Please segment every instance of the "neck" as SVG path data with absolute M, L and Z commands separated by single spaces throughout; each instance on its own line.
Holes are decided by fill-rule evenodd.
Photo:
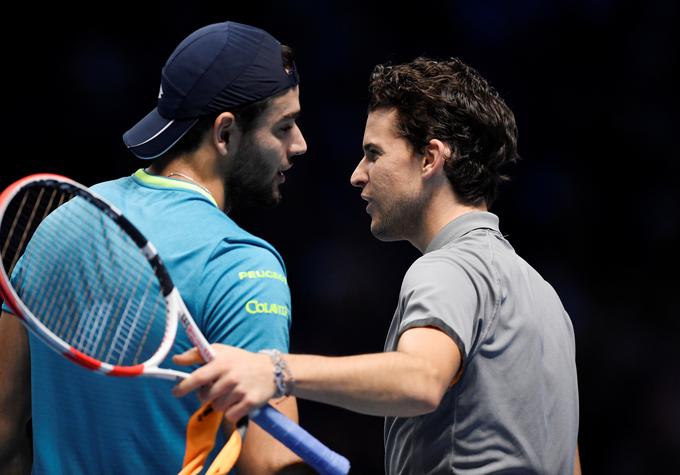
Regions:
M 211 161 L 197 153 L 181 156 L 166 163 L 154 163 L 147 169 L 152 173 L 157 175 L 169 177 L 186 181 L 194 184 L 206 190 L 213 198 L 221 209 L 225 210 L 225 198 L 224 179 L 221 173 L 212 166 L 209 165 Z
M 434 238 L 448 223 L 461 216 L 470 212 L 477 211 L 487 211 L 486 203 L 476 206 L 465 205 L 460 203 L 453 192 L 449 188 L 438 193 L 434 193 L 432 198 L 428 203 L 423 213 L 422 225 L 417 236 L 409 240 L 421 253 L 424 253 L 430 243 Z

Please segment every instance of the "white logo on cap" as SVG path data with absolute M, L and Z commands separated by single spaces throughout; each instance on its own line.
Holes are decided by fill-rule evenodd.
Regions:
M 158 98 L 158 99 L 162 98 L 163 94 L 162 84 L 161 84 L 159 93 Z

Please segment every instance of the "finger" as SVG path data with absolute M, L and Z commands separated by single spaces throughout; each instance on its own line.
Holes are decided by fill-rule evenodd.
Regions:
M 198 388 L 197 393 L 198 397 L 202 404 L 209 402 L 207 392 L 208 394 L 209 386 L 200 386 L 202 387 Z
M 233 405 L 225 411 L 225 416 L 231 423 L 235 424 L 243 417 L 247 416 L 256 406 L 249 399 L 243 398 L 237 403 Z
M 233 399 L 232 394 L 236 384 L 229 379 L 228 375 L 222 374 L 210 384 L 199 387 L 197 391 L 198 396 L 202 403 L 212 402 L 217 398 L 221 397 Z M 217 410 L 222 410 L 213 404 L 213 407 Z M 241 395 L 233 395 L 238 399 L 240 399 Z
M 210 386 L 206 388 L 206 399 L 213 401 L 221 397 L 227 397 L 233 393 L 237 385 L 237 381 L 227 372 L 223 372 Z M 243 392 L 239 392 L 239 400 L 242 396 Z
M 205 363 L 204 362 L 196 347 L 189 350 L 181 354 L 175 355 L 172 357 L 172 361 L 176 364 L 184 366 L 188 365 L 199 364 Z
M 218 370 L 211 365 L 207 365 L 197 369 L 186 378 L 175 386 L 172 391 L 173 395 L 177 397 L 181 397 L 201 387 L 212 383 L 219 375 Z
M 222 395 L 214 399 L 213 399 L 211 403 L 214 409 L 219 411 L 224 412 L 239 402 L 243 398 L 242 394 L 235 392 L 230 392 L 232 393 Z

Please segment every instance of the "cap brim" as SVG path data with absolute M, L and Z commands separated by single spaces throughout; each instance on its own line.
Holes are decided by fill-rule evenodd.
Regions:
M 162 155 L 166 152 L 185 135 L 198 120 L 198 118 L 179 120 L 170 120 L 165 118 L 160 115 L 157 109 L 154 109 L 134 126 L 123 135 L 123 140 L 125 144 L 132 153 L 139 158 L 144 159 L 153 159 Z

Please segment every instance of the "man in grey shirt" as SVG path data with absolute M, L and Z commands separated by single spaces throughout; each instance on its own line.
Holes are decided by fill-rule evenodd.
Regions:
M 574 361 L 574 338 L 571 323 L 553 288 L 515 252 L 498 230 L 498 217 L 488 212 L 470 212 L 455 219 L 443 228 L 407 272 L 402 285 L 398 306 L 388 334 L 385 351 L 397 351 L 400 335 L 412 328 L 428 326 L 444 332 L 456 343 L 461 354 L 460 379 L 446 392 L 435 410 L 419 417 L 387 417 L 385 427 L 386 465 L 393 468 L 390 473 L 425 473 L 429 474 L 505 472 L 558 474 L 571 473 L 578 426 L 578 399 Z
M 407 240 L 424 253 L 406 273 L 383 353 L 334 358 L 309 355 L 254 354 L 235 348 L 217 345 L 218 357 L 174 388 L 178 397 L 203 386 L 200 395 L 235 421 L 272 397 L 295 396 L 345 407 L 358 412 L 385 416 L 385 461 L 387 474 L 581 474 L 577 448 L 578 402 L 574 333 L 571 322 L 553 288 L 517 254 L 499 231 L 498 218 L 488 211 L 504 178 L 502 167 L 517 160 L 515 117 L 496 92 L 476 71 L 456 59 L 439 62 L 419 57 L 409 64 L 375 67 L 370 82 L 371 98 L 363 143 L 364 155 L 350 179 L 366 201 L 373 235 L 384 241 Z M 182 365 L 198 362 L 200 357 L 194 349 L 175 360 Z

